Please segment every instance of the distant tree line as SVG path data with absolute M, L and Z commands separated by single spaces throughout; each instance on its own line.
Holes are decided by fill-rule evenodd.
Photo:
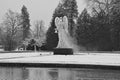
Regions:
M 52 17 L 49 28 L 48 27 L 47 33 L 45 30 L 44 21 L 40 20 L 35 21 L 34 25 L 34 29 L 31 28 L 30 20 L 29 18 L 30 16 L 25 6 L 22 7 L 21 12 L 21 13 L 14 12 L 10 10 L 7 12 L 3 21 L 0 26 L 0 42 L 4 47 L 5 50 L 9 51 L 14 50 L 19 47 L 24 45 L 28 50 L 30 49 L 34 50 L 35 48 L 38 50 L 53 50 L 57 45 L 59 40 L 58 35 L 58 33 L 56 33 L 55 19 L 56 17 L 60 17 L 67 16 L 68 18 L 69 32 L 71 37 L 75 39 L 78 45 L 79 46 L 83 46 L 86 50 L 87 51 L 119 51 L 120 49 L 120 1 L 118 0 L 89 0 L 88 3 L 88 4 L 84 10 L 80 13 L 78 11 L 77 1 L 75 0 L 61 0 L 55 10 Z

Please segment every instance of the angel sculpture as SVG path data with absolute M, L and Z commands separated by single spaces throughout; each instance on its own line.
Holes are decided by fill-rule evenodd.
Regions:
M 65 42 L 63 37 L 64 37 L 66 33 L 67 35 L 68 30 L 67 32 L 68 28 L 67 30 L 68 26 L 67 23 L 68 23 L 66 15 L 65 17 L 61 18 L 63 17 L 58 18 L 58 16 L 55 20 L 55 24 L 57 28 L 56 28 L 58 32 L 59 40 L 57 48 L 67 48 L 68 47 L 66 43 Z M 66 27 L 65 25 L 66 23 Z
M 58 48 L 72 48 L 74 52 L 75 51 L 79 51 L 79 49 L 77 45 L 75 44 L 74 40 L 70 35 L 68 31 L 68 19 L 65 15 L 64 17 L 59 17 L 61 18 L 57 17 L 55 19 L 55 24 L 57 28 L 55 29 L 58 31 L 59 41 L 57 47 Z

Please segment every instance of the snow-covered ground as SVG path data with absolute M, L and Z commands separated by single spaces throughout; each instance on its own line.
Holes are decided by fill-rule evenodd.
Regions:
M 84 53 L 79 53 L 79 55 L 53 55 L 52 56 L 53 52 L 35 52 L 33 53 L 4 53 L 0 54 L 0 63 L 4 63 L 2 62 L 7 63 L 50 63 L 65 64 L 78 64 L 93 65 L 100 65 L 115 66 L 120 66 L 120 54 L 115 54 L 103 53 L 105 54 L 101 53 L 90 53 L 92 54 Z M 43 54 L 45 55 L 40 55 Z

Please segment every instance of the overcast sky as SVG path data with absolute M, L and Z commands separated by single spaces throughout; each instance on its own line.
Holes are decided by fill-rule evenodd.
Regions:
M 0 23 L 2 19 L 6 12 L 10 9 L 13 11 L 17 12 L 21 12 L 21 9 L 24 4 L 27 8 L 30 15 L 31 23 L 32 25 L 34 21 L 37 20 L 42 20 L 44 21 L 46 26 L 48 26 L 51 20 L 52 16 L 52 15 L 60 0 L 0 0 Z M 81 12 L 85 6 L 85 5 L 84 1 L 86 0 L 77 0 L 78 4 L 77 2 L 79 12 Z

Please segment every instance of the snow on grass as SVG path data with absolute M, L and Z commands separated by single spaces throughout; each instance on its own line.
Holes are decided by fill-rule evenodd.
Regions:
M 8 63 L 6 62 L 15 63 L 50 63 L 65 64 L 83 64 L 87 65 L 85 64 L 92 65 L 107 65 L 116 66 L 120 66 L 120 54 L 100 54 L 96 53 L 92 54 L 86 54 L 88 53 L 84 54 L 82 53 L 78 55 L 51 55 L 52 53 L 52 51 L 50 55 L 49 53 L 51 52 L 45 52 L 47 53 L 43 52 L 41 53 L 35 52 L 37 53 L 15 53 L 17 54 L 10 53 L 4 54 L 0 54 L 0 63 L 4 62 Z M 40 55 L 40 54 L 44 54 L 45 55 Z

